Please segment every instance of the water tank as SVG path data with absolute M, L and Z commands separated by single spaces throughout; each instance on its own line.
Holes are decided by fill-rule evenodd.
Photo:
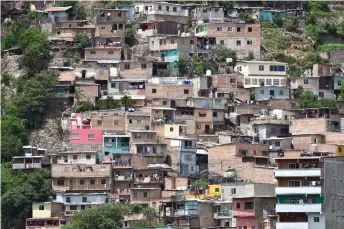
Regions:
M 206 72 L 206 76 L 211 76 L 211 70 L 207 70 Z
M 312 144 L 311 147 L 311 152 L 318 152 L 318 145 L 316 144 Z
M 233 59 L 231 58 L 226 58 L 226 63 L 232 63 L 233 61 Z
M 186 33 L 186 36 L 189 37 L 192 35 L 190 33 Z
M 186 35 L 186 33 L 184 31 L 181 35 L 181 37 L 185 37 Z

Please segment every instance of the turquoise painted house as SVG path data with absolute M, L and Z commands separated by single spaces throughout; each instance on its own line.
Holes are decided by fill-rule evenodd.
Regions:
M 180 56 L 180 54 L 179 50 L 175 50 L 177 49 L 173 50 L 166 50 L 160 51 L 161 60 L 163 61 L 167 61 L 171 62 L 170 67 L 170 71 L 175 73 L 175 72 L 179 71 L 178 70 L 175 63 L 174 62 L 178 60 Z
M 119 163 L 117 162 L 126 163 L 130 163 L 130 136 L 126 135 L 113 135 L 105 134 L 107 135 L 103 135 L 103 148 L 102 153 L 103 154 L 99 155 L 99 160 L 105 162 L 105 161 L 110 162 L 114 162 Z

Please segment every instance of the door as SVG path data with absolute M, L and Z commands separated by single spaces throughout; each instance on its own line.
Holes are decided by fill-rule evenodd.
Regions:
M 210 126 L 209 125 L 205 125 L 205 133 L 209 134 L 210 132 Z
M 119 90 L 121 93 L 124 89 L 124 83 L 119 83 Z
M 69 190 L 73 190 L 74 189 L 73 180 L 69 180 Z

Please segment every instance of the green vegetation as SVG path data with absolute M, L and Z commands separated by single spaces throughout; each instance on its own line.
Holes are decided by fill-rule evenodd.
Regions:
M 18 20 L 18 21 L 6 23 L 4 23 L 4 27 L 3 30 L 8 31 L 3 37 L 2 35 L 1 44 L 1 50 L 5 50 L 16 46 L 19 46 L 19 39 L 22 33 L 29 28 L 30 25 L 28 20 Z
M 57 1 L 55 4 L 55 6 L 62 7 L 72 6 L 72 18 L 75 20 L 85 20 L 90 17 L 92 16 L 91 13 L 90 9 L 86 8 L 86 7 L 81 5 L 79 1 Z
M 99 100 L 96 102 L 95 109 L 98 110 L 103 110 L 119 108 L 120 106 L 120 104 L 116 101 L 114 100 L 112 96 L 106 96 L 108 97 L 104 100 Z
M 344 44 L 326 44 L 318 46 L 318 49 L 321 51 L 325 51 L 330 52 L 334 50 L 339 49 L 344 50 Z
M 45 70 L 34 75 L 29 78 L 24 76 L 20 78 L 16 79 L 3 72 L 6 80 L 2 83 L 2 92 L 11 93 L 12 94 L 2 94 L 2 106 L 3 114 L 1 118 L 1 131 L 6 134 L 1 135 L 1 143 L 2 161 L 10 161 L 13 155 L 18 155 L 23 144 L 27 143 L 27 135 L 31 130 L 39 128 L 42 123 L 45 108 L 53 86 L 57 83 L 58 75 L 56 71 Z
M 299 103 L 298 108 L 313 108 L 332 107 L 337 107 L 336 100 L 334 99 L 322 99 L 318 100 L 318 96 L 313 94 L 311 91 L 305 91 L 299 96 L 298 101 Z
M 133 104 L 133 102 L 131 98 L 132 97 L 130 97 L 126 95 L 124 95 L 123 97 L 122 95 L 121 102 L 122 105 L 125 109 L 126 111 L 128 107 Z
M 338 99 L 338 100 L 343 101 L 344 99 L 344 85 L 343 80 L 340 88 L 340 93 Z
M 249 24 L 254 23 L 253 16 L 253 14 L 245 12 L 241 12 L 243 13 L 240 13 L 239 18 L 243 20 L 244 22 Z
M 175 63 L 178 69 L 179 75 L 180 76 L 189 77 L 187 78 L 192 78 L 196 76 L 205 75 L 205 74 L 207 70 L 211 70 L 213 74 L 217 72 L 217 65 L 214 61 L 202 58 L 203 57 L 191 57 L 189 58 L 179 58 Z
M 150 208 L 144 208 L 138 205 L 132 204 L 133 205 L 117 204 L 106 204 L 84 210 L 77 214 L 72 217 L 71 223 L 63 227 L 63 229 L 87 228 L 98 229 L 118 229 L 122 228 L 122 222 L 123 216 L 127 215 L 138 214 L 142 213 L 146 216 L 146 220 L 142 221 L 139 221 L 138 226 L 146 225 L 151 226 L 156 225 L 156 213 L 154 209 Z
M 85 34 L 76 34 L 76 35 L 73 39 L 73 41 L 77 44 L 78 48 L 84 49 L 90 45 L 89 37 Z
M 232 61 L 231 66 L 235 66 L 237 61 L 237 57 L 236 52 L 235 50 L 228 49 L 227 47 L 223 46 L 219 46 L 214 50 L 215 58 L 216 62 L 221 63 L 226 63 L 227 58 L 232 58 Z
M 50 174 L 48 170 L 44 169 L 35 170 L 33 173 L 24 173 L 22 172 L 18 173 L 12 169 L 12 163 L 3 163 L 1 166 L 1 177 L 2 181 L 1 188 L 1 214 L 3 223 L 5 228 L 13 228 L 17 229 L 25 227 L 25 219 L 31 217 L 32 217 L 32 203 L 35 202 L 46 201 L 52 193 Z

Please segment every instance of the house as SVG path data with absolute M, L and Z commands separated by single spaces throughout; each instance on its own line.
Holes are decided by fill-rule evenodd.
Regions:
M 148 21 L 141 21 L 137 33 L 138 34 L 143 38 L 165 34 L 166 35 L 180 35 L 185 31 L 186 25 L 173 21 L 166 21 L 156 20 L 150 21 L 146 20 Z
M 91 83 L 76 82 L 75 85 L 75 90 L 80 92 L 80 95 L 76 95 L 79 96 L 75 98 L 75 102 L 82 101 L 89 101 L 93 104 L 95 104 L 96 100 L 101 97 L 101 87 L 99 84 Z
M 66 220 L 65 217 L 58 216 L 60 212 L 63 212 L 63 207 L 64 207 L 62 203 L 48 202 L 38 202 L 36 203 L 32 203 L 32 218 L 27 218 L 26 221 L 26 229 L 39 228 L 44 228 L 59 229 L 66 224 Z
M 161 83 L 157 84 L 153 83 L 146 83 L 145 88 L 145 94 L 147 98 L 147 100 L 152 100 L 156 98 L 185 98 L 190 97 L 192 96 L 192 92 L 193 84 L 190 83 L 190 81 L 184 80 L 185 81 L 181 81 L 174 83 L 169 84 L 167 83 Z
M 270 86 L 264 86 L 262 87 L 258 87 L 254 88 L 255 101 L 263 101 L 273 99 L 290 99 L 289 88 L 284 87 Z
M 109 95 L 114 94 L 133 95 L 139 95 L 144 96 L 145 86 L 145 80 L 143 79 L 111 79 L 112 80 L 109 80 L 108 89 Z
M 103 142 L 102 136 L 103 134 L 103 130 L 99 128 L 100 129 L 92 127 L 92 123 L 90 118 L 82 117 L 82 114 L 74 114 L 74 112 L 69 120 L 70 124 L 70 140 L 71 144 L 102 144 Z
M 94 9 L 95 18 L 96 26 L 96 36 L 101 36 L 103 37 L 108 36 L 112 36 L 116 35 L 119 36 L 123 36 L 123 32 L 127 21 L 126 11 L 121 9 Z
M 124 132 L 126 125 L 126 119 L 125 115 L 123 111 L 119 109 L 115 110 L 98 111 L 94 111 L 89 114 L 91 119 L 92 127 L 96 129 L 101 129 L 106 132 L 108 131 L 112 132 L 116 132 L 121 133 L 119 132 Z
M 53 164 L 51 168 L 52 180 L 52 186 L 54 191 L 91 191 L 95 192 L 102 191 L 110 191 L 112 188 L 112 169 L 111 165 L 107 164 L 83 165 L 67 165 Z
M 324 98 L 335 98 L 336 96 L 334 92 L 334 86 L 333 79 L 332 75 L 327 77 L 302 77 L 294 79 L 291 82 L 291 87 L 292 89 L 296 89 L 301 86 L 305 91 L 310 91 L 314 94 L 318 96 L 319 99 Z
M 222 185 L 224 191 L 223 200 L 231 200 L 233 208 L 232 211 L 232 215 L 236 220 L 236 227 L 239 228 L 252 228 L 263 229 L 269 226 L 273 228 L 276 221 L 276 217 L 270 217 L 274 215 L 274 207 L 276 203 L 275 192 L 274 193 L 275 186 L 274 184 L 264 183 L 254 183 L 239 182 L 235 183 L 227 183 Z
M 152 2 L 148 3 L 142 2 L 137 2 L 139 3 L 135 3 L 135 14 L 136 12 L 138 18 L 140 19 L 155 20 L 163 20 L 174 21 L 180 23 L 186 24 L 188 19 L 188 11 L 183 9 L 183 6 L 180 4 L 164 2 Z
M 108 196 L 106 192 L 100 193 L 102 192 L 92 193 L 75 193 L 57 192 L 54 197 L 56 202 L 63 203 L 65 208 L 64 209 L 64 213 L 65 217 L 70 217 L 83 210 L 90 208 L 95 207 L 99 205 L 108 203 Z
M 56 27 L 56 33 L 57 35 L 66 34 L 71 34 L 72 38 L 76 36 L 78 34 L 84 34 L 88 35 L 88 37 L 94 36 L 95 34 L 95 25 L 89 21 L 87 20 L 69 20 L 67 21 L 59 21 L 59 22 Z
M 46 149 L 36 147 L 28 145 L 29 146 L 23 146 L 24 154 L 24 156 L 14 156 L 13 158 L 13 162 L 12 166 L 13 170 L 26 170 L 30 171 L 30 170 L 42 168 L 45 164 L 50 164 L 50 162 L 45 160 Z
M 251 51 L 254 55 L 256 59 L 260 57 L 261 31 L 259 24 L 250 24 L 227 22 L 215 22 L 213 23 L 203 23 L 196 26 L 195 31 L 195 35 L 198 37 L 204 37 L 207 39 L 202 39 L 201 45 L 205 47 L 214 47 L 217 45 L 224 46 L 230 49 L 235 50 L 239 58 L 243 58 L 248 56 Z
M 286 64 L 281 62 L 263 61 L 239 61 L 234 69 L 237 72 L 239 72 L 244 75 L 244 88 L 249 88 L 267 86 L 271 86 L 286 87 Z
M 61 21 L 71 20 L 69 19 L 71 19 L 72 7 L 73 6 L 69 6 L 65 7 L 50 7 L 44 10 L 45 13 L 48 13 L 48 18 L 52 19 L 53 24 L 54 23 L 57 23 Z
M 217 116 L 217 113 L 211 109 L 203 109 L 195 108 L 195 117 L 196 131 L 196 135 L 203 134 L 209 134 L 213 132 L 213 119 L 214 115 Z
M 134 61 L 120 61 L 118 71 L 119 75 L 118 76 L 124 79 L 140 79 L 145 80 L 152 75 L 153 68 L 153 64 L 152 62 Z
M 149 130 L 150 128 L 150 115 L 149 113 L 137 112 L 127 112 L 126 115 L 126 129 L 127 131 L 134 130 Z
M 97 156 L 97 152 L 95 151 L 77 151 L 79 152 L 71 151 L 60 152 L 57 162 L 59 164 L 88 164 L 93 165 L 91 164 L 96 164 Z
M 276 212 L 278 216 L 278 220 L 276 228 L 305 227 L 310 226 L 314 224 L 318 225 L 318 228 L 325 228 L 325 221 L 322 206 L 325 203 L 322 188 L 326 188 L 330 187 L 324 186 L 323 177 L 321 175 L 322 162 L 320 161 L 320 157 L 311 157 L 284 158 L 275 158 L 278 167 L 275 171 L 275 176 L 277 180 L 277 185 L 275 192 L 277 197 Z
M 224 11 L 222 7 L 211 6 L 207 7 L 206 6 L 204 7 L 198 7 L 197 6 L 195 15 L 198 20 L 198 24 L 207 23 L 219 22 L 223 22 L 225 17 L 224 16 Z

